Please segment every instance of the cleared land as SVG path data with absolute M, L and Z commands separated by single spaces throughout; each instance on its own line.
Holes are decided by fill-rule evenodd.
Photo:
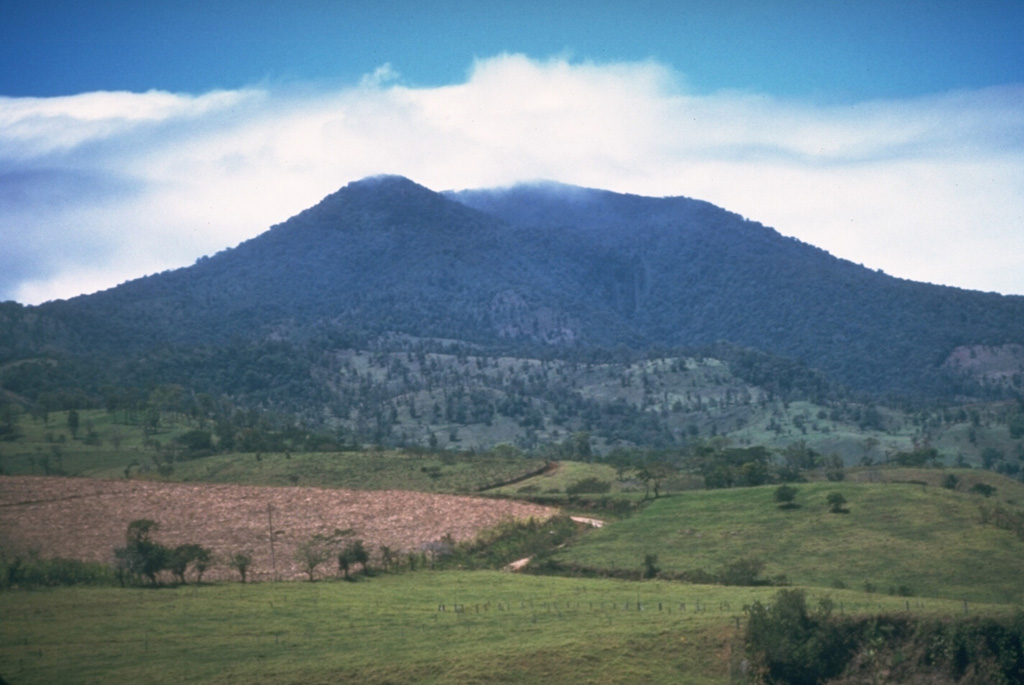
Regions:
M 12 683 L 167 683 L 190 682 L 245 683 L 682 683 L 705 685 L 735 682 L 743 666 L 744 604 L 772 599 L 776 589 L 689 585 L 659 581 L 644 582 L 528 576 L 497 572 L 425 572 L 382 575 L 355 583 L 340 582 L 194 585 L 162 588 L 59 588 L 51 591 L 0 593 L 0 673 Z M 915 600 L 851 592 L 811 590 L 811 603 L 826 595 L 847 613 L 905 612 L 913 616 L 948 617 L 965 615 L 961 601 Z M 971 615 L 1006 615 L 1007 608 L 971 604 Z
M 669 577 L 700 569 L 715 574 L 732 562 L 753 558 L 764 562 L 764 578 L 783 576 L 792 584 L 822 587 L 872 588 L 876 592 L 1013 604 L 1024 603 L 1019 571 L 1024 565 L 1024 542 L 1010 526 L 1024 520 L 1020 507 L 1024 488 L 1013 480 L 985 474 L 998 487 L 991 497 L 914 482 L 872 484 L 823 482 L 796 484 L 797 496 L 793 508 L 780 508 L 773 496 L 777 486 L 696 491 L 658 499 L 636 515 L 589 533 L 573 546 L 557 552 L 554 558 L 569 568 L 616 575 L 640 574 L 646 554 L 657 554 L 660 570 Z M 830 513 L 826 497 L 835 491 L 846 498 L 845 513 Z M 975 475 L 971 471 L 959 472 L 962 483 L 971 482 Z
M 389 490 L 372 492 L 299 487 L 282 488 L 213 484 L 154 483 L 142 481 L 0 476 L 0 542 L 9 549 L 36 550 L 43 557 L 57 556 L 110 563 L 113 549 L 124 544 L 125 529 L 132 520 L 148 518 L 160 523 L 154 539 L 170 546 L 195 542 L 211 549 L 220 560 L 243 550 L 254 555 L 253 580 L 302 578 L 302 570 L 293 558 L 297 546 L 316 534 L 330 534 L 336 530 L 353 530 L 352 538 L 361 538 L 374 555 L 382 544 L 396 551 L 418 551 L 421 545 L 450 535 L 455 541 L 471 540 L 482 530 L 509 519 L 548 518 L 556 513 L 554 509 L 512 501 Z M 222 564 L 210 570 L 204 578 L 231 578 L 232 572 Z M 271 531 L 274 535 L 273 560 L 270 546 Z

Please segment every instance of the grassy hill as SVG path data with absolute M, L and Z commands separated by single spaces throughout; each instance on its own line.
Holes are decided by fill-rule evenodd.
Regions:
M 763 560 L 763 579 L 785 577 L 787 583 L 825 588 L 853 588 L 875 592 L 1014 604 L 1024 604 L 1024 589 L 1020 582 L 1020 570 L 1024 565 L 1024 542 L 1019 535 L 1024 523 L 1024 485 L 1002 477 L 992 497 L 914 483 L 809 483 L 797 485 L 796 508 L 784 509 L 773 498 L 775 486 L 689 492 L 655 500 L 639 514 L 593 532 L 552 558 L 564 568 L 578 572 L 640 575 L 647 554 L 655 554 L 663 576 L 674 577 L 698 570 L 715 575 L 739 559 Z M 826 500 L 833 491 L 845 496 L 847 513 L 830 513 Z

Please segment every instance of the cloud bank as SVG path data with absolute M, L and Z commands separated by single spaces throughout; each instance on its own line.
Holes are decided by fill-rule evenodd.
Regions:
M 487 187 L 540 178 L 645 195 L 683 195 L 707 200 L 846 258 L 903 278 L 1024 295 L 1024 84 L 902 100 L 864 102 L 851 106 L 821 106 L 745 92 L 688 94 L 683 76 L 656 62 L 602 64 L 502 55 L 475 61 L 463 83 L 433 88 L 410 87 L 386 64 L 351 87 L 329 89 L 313 85 L 221 91 L 197 95 L 164 93 L 90 93 L 60 98 L 0 98 L 0 298 L 31 304 L 111 287 L 124 280 L 183 265 L 252 237 L 307 207 L 351 180 L 378 173 L 399 173 L 436 190 Z

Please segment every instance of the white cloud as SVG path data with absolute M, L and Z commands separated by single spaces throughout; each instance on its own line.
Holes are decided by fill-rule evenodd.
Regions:
M 1024 85 L 831 108 L 748 93 L 688 94 L 678 74 L 655 62 L 602 65 L 504 55 L 475 62 L 464 83 L 434 88 L 409 88 L 387 64 L 351 88 L 225 91 L 196 96 L 161 93 L 95 93 L 52 99 L 0 98 L 0 236 L 8 246 L 0 256 L 0 295 L 31 303 L 111 286 L 130 277 L 182 265 L 262 232 L 352 180 L 376 173 L 400 173 L 434 189 L 484 187 L 540 178 L 651 195 L 684 195 L 705 199 L 849 259 L 899 276 L 978 289 L 1024 294 Z

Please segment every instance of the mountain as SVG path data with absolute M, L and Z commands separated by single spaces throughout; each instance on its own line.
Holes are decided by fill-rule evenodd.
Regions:
M 184 268 L 142 278 L 96 294 L 30 307 L 9 303 L 0 306 L 0 364 L 47 357 L 69 372 L 62 378 L 52 365 L 38 372 L 50 380 L 3 379 L 4 386 L 28 397 L 67 382 L 89 387 L 172 382 L 218 395 L 273 387 L 277 403 L 309 410 L 337 391 L 328 357 L 341 348 L 396 350 L 457 342 L 478 356 L 510 354 L 579 360 L 603 350 L 626 354 L 727 343 L 795 361 L 857 391 L 871 395 L 929 396 L 980 391 L 980 387 L 948 360 L 968 359 L 974 349 L 1017 350 L 1024 341 L 1024 298 L 904 281 L 857 265 L 705 202 L 681 197 L 651 198 L 545 182 L 500 189 L 437 193 L 402 177 L 382 176 L 351 183 L 314 206 L 257 237 Z M 1003 377 L 1002 391 L 1020 392 L 1020 370 L 1010 369 Z
M 1024 333 L 1024 299 L 905 281 L 854 264 L 706 203 L 682 198 L 653 199 L 546 184 L 495 191 L 467 191 L 450 196 L 517 226 L 551 234 L 591 251 L 584 289 L 600 297 L 645 344 L 691 345 L 723 340 L 803 361 L 850 386 L 871 393 L 937 392 L 941 385 L 939 365 L 960 346 L 1019 344 Z

